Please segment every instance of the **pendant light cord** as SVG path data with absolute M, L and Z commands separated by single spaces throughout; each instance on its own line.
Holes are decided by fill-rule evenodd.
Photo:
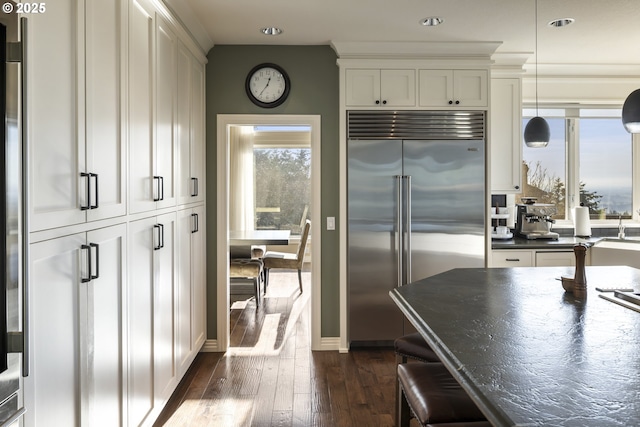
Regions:
M 536 105 L 536 116 L 539 116 L 538 109 L 538 31 L 537 27 L 538 15 L 538 0 L 535 0 L 535 21 L 534 25 L 535 35 L 535 83 Z

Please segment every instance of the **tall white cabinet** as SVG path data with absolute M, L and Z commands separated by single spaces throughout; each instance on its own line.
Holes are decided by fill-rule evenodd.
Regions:
M 54 424 L 69 426 L 151 426 L 205 341 L 205 216 L 204 74 L 206 59 L 182 25 L 157 0 L 59 0 L 48 13 L 29 16 L 28 120 L 29 162 L 29 322 L 30 374 L 24 381 L 26 414 L 25 427 Z

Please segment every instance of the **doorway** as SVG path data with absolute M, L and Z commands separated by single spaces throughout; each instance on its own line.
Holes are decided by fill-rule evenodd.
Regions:
M 310 305 L 311 327 L 310 336 L 312 349 L 318 348 L 320 344 L 320 274 L 321 270 L 320 243 L 320 164 L 320 115 L 217 115 L 217 233 L 219 237 L 217 243 L 217 338 L 216 343 L 217 351 L 225 351 L 229 348 L 230 338 L 229 331 L 230 327 L 229 263 L 228 231 L 230 224 L 230 138 L 232 133 L 240 127 L 274 127 L 279 126 L 308 128 L 309 132 L 311 152 L 311 198 L 310 202 L 311 238 L 309 243 L 311 255 L 311 272 Z

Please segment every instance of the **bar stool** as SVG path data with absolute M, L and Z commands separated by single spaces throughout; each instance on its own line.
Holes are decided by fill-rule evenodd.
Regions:
M 428 363 L 441 362 L 437 355 L 431 348 L 420 334 L 416 332 L 417 333 L 408 334 L 396 339 L 394 342 L 394 348 L 396 355 L 396 359 L 398 363 L 407 363 L 408 359 L 412 359 Z
M 263 272 L 263 264 L 261 260 L 255 259 L 247 259 L 235 258 L 230 260 L 229 277 L 231 282 L 235 279 L 250 279 L 253 281 L 254 293 L 256 302 L 256 306 L 260 306 L 260 284 Z
M 465 391 L 453 377 L 442 363 L 406 363 L 397 365 L 397 371 L 401 392 L 401 398 L 399 403 L 397 425 L 399 427 L 409 427 L 412 413 L 421 426 L 433 427 L 438 426 L 457 427 L 490 427 L 491 425 Z

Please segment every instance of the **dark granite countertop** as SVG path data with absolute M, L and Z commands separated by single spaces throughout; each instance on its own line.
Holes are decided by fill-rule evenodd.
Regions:
M 557 278 L 561 276 L 573 277 L 574 267 L 555 267 L 476 269 L 455 269 L 395 289 L 389 294 L 411 322 L 433 348 L 448 368 L 495 426 L 622 426 L 637 425 L 640 416 L 640 313 L 598 297 L 596 286 L 628 286 L 640 289 L 640 269 L 621 267 L 586 267 L 588 297 L 581 299 L 564 292 Z
M 557 240 L 545 239 L 534 239 L 530 240 L 519 237 L 512 237 L 514 238 L 504 240 L 492 239 L 492 249 L 571 249 L 576 243 L 585 243 L 590 246 L 603 239 L 600 237 L 591 237 L 585 238 L 560 236 Z

